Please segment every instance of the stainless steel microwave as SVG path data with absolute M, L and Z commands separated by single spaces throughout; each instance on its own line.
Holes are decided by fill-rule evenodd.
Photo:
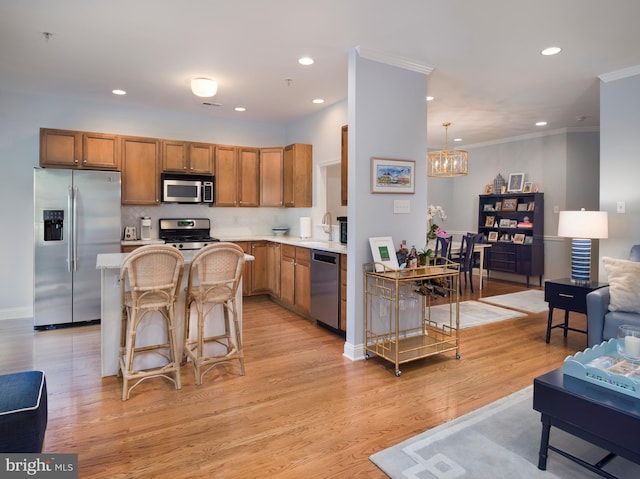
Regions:
M 212 204 L 214 201 L 214 177 L 206 175 L 188 175 L 161 173 L 161 182 L 162 202 L 169 203 L 207 203 Z

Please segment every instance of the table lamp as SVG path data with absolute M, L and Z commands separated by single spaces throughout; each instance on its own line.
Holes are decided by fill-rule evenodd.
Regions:
M 572 238 L 571 265 L 571 281 L 580 284 L 586 284 L 590 283 L 591 252 L 591 239 L 603 239 L 608 237 L 608 216 L 607 212 L 599 211 L 585 211 L 584 208 L 579 211 L 561 211 L 559 215 L 558 232 L 558 236 Z

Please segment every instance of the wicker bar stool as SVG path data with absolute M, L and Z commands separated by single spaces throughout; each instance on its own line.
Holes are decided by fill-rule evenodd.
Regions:
M 201 385 L 204 374 L 217 364 L 235 360 L 239 361 L 240 375 L 245 375 L 243 353 L 236 297 L 244 266 L 244 252 L 240 247 L 232 243 L 221 242 L 209 245 L 197 252 L 194 256 L 189 273 L 185 307 L 185 336 L 184 359 L 193 361 L 196 385 Z M 218 305 L 222 305 L 224 318 L 221 324 L 210 314 Z M 195 323 L 195 331 L 190 331 L 191 305 L 194 304 L 197 312 Z
M 174 315 L 175 305 L 184 269 L 184 259 L 181 253 L 171 246 L 163 245 L 147 245 L 138 248 L 129 254 L 122 265 L 120 279 L 122 303 L 122 326 L 120 356 L 120 369 L 123 379 L 123 387 L 122 400 L 127 400 L 132 389 L 144 380 L 154 377 L 163 377 L 174 383 L 176 389 L 181 389 L 180 372 L 180 360 L 177 346 Z M 157 344 L 136 344 L 137 333 L 140 327 L 151 328 L 159 320 L 163 323 L 160 329 L 164 338 Z

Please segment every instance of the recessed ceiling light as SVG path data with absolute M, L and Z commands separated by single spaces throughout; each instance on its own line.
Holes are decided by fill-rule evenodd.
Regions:
M 324 99 L 318 98 L 314 99 L 311 101 L 316 104 L 320 104 L 324 103 Z
M 452 140 L 455 142 L 461 142 L 462 140 L 462 138 L 456 138 Z
M 426 101 L 431 101 L 435 98 L 432 96 L 427 96 L 426 99 Z
M 303 57 L 298 60 L 298 63 L 302 65 L 307 66 L 314 64 L 314 60 L 312 58 L 308 57 Z
M 540 121 L 535 123 L 536 126 L 546 126 L 547 124 L 547 122 L 545 121 Z
M 238 112 L 242 112 L 246 111 L 246 108 L 244 107 L 237 107 L 233 109 Z
M 125 95 L 126 93 L 126 91 L 119 89 L 115 89 L 111 91 L 113 92 L 111 93 L 118 95 Z
M 541 54 L 545 56 L 548 56 L 558 54 L 561 50 L 561 48 L 559 47 L 548 47 L 541 51 Z

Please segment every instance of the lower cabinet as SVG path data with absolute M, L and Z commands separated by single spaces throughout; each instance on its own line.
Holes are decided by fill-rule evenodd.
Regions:
M 296 311 L 306 315 L 310 314 L 310 304 L 311 300 L 310 283 L 310 264 L 311 250 L 308 248 L 283 244 L 281 247 L 281 265 L 280 300 L 285 305 Z
M 253 261 L 246 261 L 244 265 L 243 277 L 242 281 L 243 289 L 243 296 L 249 296 L 251 293 L 251 285 L 252 265 Z M 241 241 L 239 242 L 235 242 L 235 244 L 241 247 L 245 254 L 252 254 L 251 251 L 250 242 L 246 241 Z
M 340 254 L 340 306 L 339 329 L 342 331 L 346 331 L 347 317 L 347 254 Z

